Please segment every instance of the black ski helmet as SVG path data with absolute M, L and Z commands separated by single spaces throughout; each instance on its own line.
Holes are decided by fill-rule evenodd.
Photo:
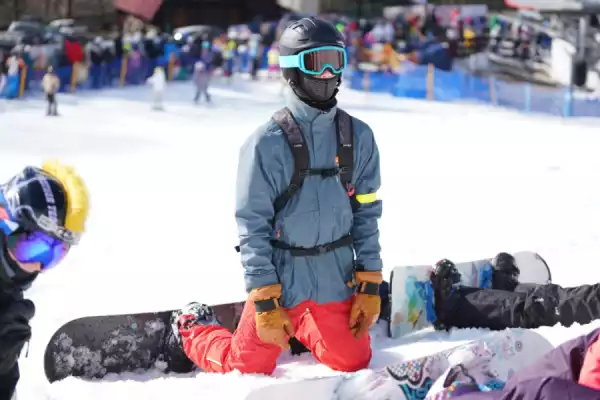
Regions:
M 72 237 L 69 231 L 64 228 L 68 212 L 68 195 L 61 182 L 45 170 L 35 167 L 26 167 L 6 183 L 0 186 L 0 205 L 2 209 L 0 239 L 4 243 L 5 238 L 13 232 L 35 232 L 40 231 L 69 242 Z M 0 283 L 7 284 L 23 290 L 30 286 L 37 276 L 38 272 L 30 273 L 20 268 L 18 264 L 10 255 L 6 245 L 0 245 Z
M 280 56 L 295 55 L 305 50 L 326 46 L 335 46 L 345 49 L 345 39 L 343 34 L 331 23 L 321 19 L 312 17 L 307 17 L 293 23 L 288 26 L 281 35 L 279 42 Z M 337 88 L 341 83 L 341 73 L 330 79 L 321 79 L 310 76 L 295 68 L 282 68 L 282 75 L 297 96 L 309 105 L 319 108 L 329 107 L 337 92 Z
M 7 183 L 0 186 L 0 191 L 3 198 L 2 204 L 10 213 L 11 221 L 17 224 L 27 231 L 41 231 L 66 241 L 69 235 L 65 227 L 68 203 L 68 197 L 65 189 L 59 180 L 45 170 L 29 165 Z

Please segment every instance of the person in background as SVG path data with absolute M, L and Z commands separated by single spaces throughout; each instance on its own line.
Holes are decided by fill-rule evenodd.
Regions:
M 3 92 L 6 85 L 6 81 L 7 81 L 5 74 L 0 70 L 0 99 L 2 96 Z
M 453 66 L 453 60 L 454 60 L 447 43 L 441 41 L 439 37 L 436 37 L 432 39 L 422 42 L 417 50 L 407 55 L 405 58 L 412 62 L 421 65 L 433 65 L 434 67 L 443 71 L 451 71 Z
M 268 73 L 267 77 L 270 79 L 278 78 L 280 69 L 279 64 L 279 48 L 277 44 L 273 44 L 267 53 L 268 67 Z
M 42 80 L 42 89 L 46 95 L 47 103 L 47 116 L 58 116 L 57 108 L 56 95 L 60 88 L 60 80 L 56 74 L 53 67 L 51 65 L 47 70 L 47 71 Z
M 194 65 L 194 69 L 193 78 L 196 90 L 194 100 L 195 104 L 199 102 L 201 96 L 204 95 L 207 103 L 211 103 L 211 97 L 208 92 L 208 88 L 211 76 L 211 71 L 204 61 L 197 61 Z
M 164 93 L 166 86 L 167 79 L 166 74 L 163 67 L 160 66 L 156 67 L 152 76 L 146 82 L 152 86 L 153 96 L 153 110 L 164 110 L 163 101 Z
M 223 71 L 223 76 L 226 77 L 228 82 L 231 83 L 231 80 L 233 72 L 233 61 L 235 48 L 232 45 L 232 41 L 226 38 L 221 43 L 222 48 L 223 66 L 222 65 Z
M 10 76 L 14 76 L 19 74 L 20 67 L 23 65 L 22 59 L 18 55 L 20 51 L 16 49 L 11 52 L 11 54 L 6 61 L 7 74 L 10 78 Z
M 91 64 L 90 73 L 92 88 L 99 89 L 102 85 L 102 75 L 103 53 L 102 43 L 103 39 L 100 37 L 96 37 L 93 41 L 89 42 L 86 46 L 86 51 L 89 56 L 89 60 Z
M 250 73 L 253 80 L 257 80 L 257 74 L 260 67 L 260 63 L 262 54 L 261 49 L 261 36 L 257 33 L 252 33 L 248 42 L 250 65 Z

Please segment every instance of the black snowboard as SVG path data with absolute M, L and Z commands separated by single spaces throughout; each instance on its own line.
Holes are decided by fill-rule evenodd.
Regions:
M 140 372 L 156 369 L 166 372 L 186 373 L 195 370 L 194 364 L 188 363 L 172 365 L 165 359 L 165 343 L 171 329 L 170 323 L 171 309 L 167 311 L 133 314 L 94 316 L 84 317 L 67 322 L 54 333 L 46 348 L 44 358 L 44 368 L 47 379 L 51 382 L 61 380 L 69 376 L 100 379 L 109 373 Z M 232 332 L 237 328 L 245 302 L 212 306 L 220 323 Z M 384 282 L 381 286 L 382 308 L 380 318 L 388 320 L 389 316 L 388 283 Z M 297 340 L 292 337 L 290 352 L 294 355 L 309 351 Z
M 170 321 L 171 311 L 148 313 L 83 317 L 68 322 L 58 329 L 51 338 L 45 350 L 44 361 L 45 374 L 50 382 L 58 381 L 69 376 L 88 378 L 101 378 L 110 373 L 145 371 L 156 368 L 166 372 L 173 370 L 164 359 L 165 342 L 171 328 Z M 242 302 L 214 306 L 217 317 L 224 327 L 232 331 L 237 327 L 244 306 Z M 190 363 L 189 370 L 181 370 L 181 364 L 177 368 L 179 373 L 190 372 L 196 368 Z

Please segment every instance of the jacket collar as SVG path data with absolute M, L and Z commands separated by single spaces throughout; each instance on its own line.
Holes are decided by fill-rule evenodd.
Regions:
M 297 123 L 301 125 L 305 125 L 318 124 L 322 126 L 334 124 L 335 117 L 337 112 L 337 105 L 326 111 L 314 108 L 305 103 L 296 96 L 290 88 L 286 88 L 284 92 L 285 98 L 285 103 L 292 113 Z

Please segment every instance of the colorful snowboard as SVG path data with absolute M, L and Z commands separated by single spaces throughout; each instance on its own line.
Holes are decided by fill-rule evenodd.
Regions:
M 431 287 L 428 280 L 433 266 L 405 266 L 403 267 L 395 267 L 392 271 L 390 281 L 390 305 L 389 336 L 393 338 L 397 338 L 414 331 L 432 326 L 433 305 Z M 525 251 L 513 254 L 521 273 L 519 279 L 521 283 L 534 283 L 543 284 L 551 282 L 551 274 L 548 265 L 537 253 Z M 464 262 L 456 264 L 462 278 L 462 285 L 490 289 L 494 259 L 483 259 L 483 260 Z
M 164 360 L 163 347 L 168 333 L 171 329 L 170 318 L 172 311 L 148 313 L 84 317 L 68 322 L 58 329 L 51 338 L 46 348 L 44 358 L 44 366 L 47 379 L 52 382 L 71 376 L 89 378 L 101 378 L 110 373 L 119 373 L 157 368 L 166 372 L 173 369 Z M 214 306 L 218 320 L 232 332 L 236 327 L 242 313 L 244 302 Z M 181 370 L 173 371 L 183 373 L 196 369 L 191 362 Z
M 309 392 L 311 400 L 417 400 L 421 399 L 442 400 L 450 398 L 459 391 L 500 390 L 514 373 L 536 361 L 553 348 L 549 341 L 533 330 L 511 329 L 503 331 L 488 333 L 481 338 L 435 354 L 376 370 L 366 370 L 353 374 L 276 384 L 255 390 L 248 395 L 245 400 L 272 400 L 284 398 L 288 400 L 304 399 Z

